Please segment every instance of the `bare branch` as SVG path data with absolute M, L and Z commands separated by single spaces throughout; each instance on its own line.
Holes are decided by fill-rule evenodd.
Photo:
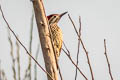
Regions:
M 77 35 L 78 37 L 79 35 L 79 34 L 73 21 L 69 14 L 68 15 L 68 16 L 71 22 L 72 23 L 74 28 Z
M 74 23 L 69 14 L 68 15 L 68 16 L 73 25 L 73 26 L 78 37 L 84 50 L 85 51 L 88 63 L 91 74 L 92 80 L 94 80 L 94 77 L 92 69 L 89 58 L 88 53 L 85 47 L 81 38 L 78 33 Z
M 2 14 L 2 16 L 4 20 L 7 25 L 7 26 L 14 36 L 19 43 L 25 50 L 27 53 L 35 62 L 39 67 L 40 68 L 52 79 L 54 80 L 50 74 L 36 61 L 38 60 L 34 60 L 36 59 L 31 55 L 30 54 L 27 49 L 18 38 L 16 34 L 14 32 L 10 27 L 7 21 L 4 16 L 1 6 L 0 4 L 0 10 Z
M 78 63 L 79 61 L 78 62 L 79 57 L 79 53 L 80 43 L 79 37 L 78 39 L 78 43 L 77 56 L 77 62 L 76 63 L 78 67 Z M 79 36 L 81 36 L 81 18 L 79 16 L 79 25 L 80 23 L 79 32 Z M 77 80 L 77 69 L 76 67 L 75 79 L 76 80 Z
M 104 39 L 104 44 L 105 52 L 104 52 L 107 62 L 109 70 L 109 74 L 111 78 L 111 80 L 113 80 L 113 78 L 111 70 L 110 64 L 107 54 L 106 43 L 106 39 Z
M 70 56 L 70 52 L 66 45 L 65 44 L 63 40 L 63 44 L 65 48 L 66 49 L 69 56 Z
M 68 51 L 66 51 L 62 48 L 63 51 L 68 57 L 72 63 L 78 70 L 83 77 L 87 80 L 89 80 L 87 78 L 80 69 L 77 65 L 76 63 L 75 65 L 75 63 L 72 59 L 70 55 L 70 52 L 67 48 L 66 46 L 66 50 Z M 63 41 L 64 45 L 65 47 L 65 43 Z

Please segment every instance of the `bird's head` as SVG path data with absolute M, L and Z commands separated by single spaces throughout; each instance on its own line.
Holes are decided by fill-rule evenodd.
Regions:
M 58 23 L 62 16 L 66 14 L 68 12 L 65 12 L 61 14 L 52 14 L 48 16 L 47 17 L 50 25 L 51 24 Z

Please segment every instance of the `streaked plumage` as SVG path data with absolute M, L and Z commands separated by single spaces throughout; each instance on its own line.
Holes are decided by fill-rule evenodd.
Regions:
M 52 36 L 53 41 L 53 45 L 56 53 L 57 59 L 58 61 L 58 58 L 60 55 L 61 50 L 63 41 L 63 37 L 61 29 L 56 25 L 58 24 L 51 24 L 50 27 L 52 35 L 51 38 Z
M 59 58 L 62 46 L 63 40 L 62 30 L 59 28 L 57 24 L 60 19 L 63 15 L 67 13 L 66 11 L 65 13 L 64 13 L 60 15 L 58 14 L 53 14 L 46 17 L 48 17 L 49 25 L 51 32 L 52 35 L 50 37 L 53 41 L 53 43 L 54 49 L 56 53 L 55 54 L 57 55 L 55 55 L 58 61 L 58 57 Z

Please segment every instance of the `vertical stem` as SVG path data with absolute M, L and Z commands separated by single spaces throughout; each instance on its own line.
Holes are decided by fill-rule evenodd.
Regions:
M 45 62 L 45 66 L 47 71 L 51 76 L 50 78 L 47 74 L 48 80 L 54 80 L 52 79 L 57 80 L 58 80 L 58 73 L 57 75 L 58 72 L 55 59 L 55 54 L 54 56 L 53 49 L 51 43 L 50 36 L 49 35 L 48 24 L 45 13 L 42 0 L 34 0 L 33 3 L 33 5 L 35 13 L 36 20 L 39 34 L 40 41 L 42 49 L 44 60 Z

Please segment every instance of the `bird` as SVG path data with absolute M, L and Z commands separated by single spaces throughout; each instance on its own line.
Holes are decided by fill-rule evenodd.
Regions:
M 55 52 L 55 56 L 58 62 L 60 54 L 62 46 L 63 40 L 63 36 L 62 31 L 58 25 L 58 23 L 60 20 L 67 12 L 63 12 L 65 13 L 57 14 L 52 14 L 48 16 L 47 15 L 49 25 L 50 33 L 50 38 L 52 41 L 53 47 Z

